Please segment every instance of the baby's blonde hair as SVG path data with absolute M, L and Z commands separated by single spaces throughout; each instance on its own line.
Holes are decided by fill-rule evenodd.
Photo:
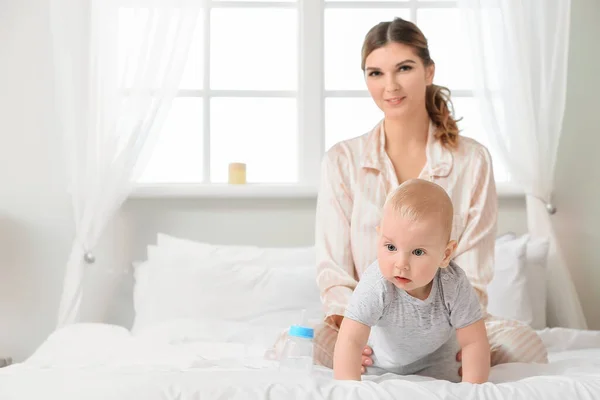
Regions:
M 384 209 L 390 208 L 402 217 L 414 221 L 420 220 L 424 218 L 436 217 L 440 224 L 440 228 L 446 230 L 449 240 L 451 235 L 453 219 L 453 207 L 451 199 L 442 187 L 434 183 L 420 179 L 412 179 L 405 182 L 389 193 L 385 202 Z

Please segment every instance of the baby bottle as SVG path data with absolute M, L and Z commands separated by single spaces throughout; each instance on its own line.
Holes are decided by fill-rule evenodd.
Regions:
M 292 325 L 289 329 L 288 333 L 280 359 L 280 369 L 283 371 L 293 371 L 307 373 L 312 372 L 313 362 L 313 344 L 314 330 L 310 328 L 304 318 L 304 311 L 302 321 L 299 325 Z

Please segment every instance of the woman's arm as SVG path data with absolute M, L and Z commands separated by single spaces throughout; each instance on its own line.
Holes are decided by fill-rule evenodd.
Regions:
M 338 328 L 351 295 L 357 284 L 354 271 L 355 267 L 352 254 L 350 232 L 350 225 L 353 202 L 352 194 L 350 190 L 347 175 L 349 169 L 344 167 L 344 163 L 340 154 L 331 149 L 324 157 L 321 167 L 320 187 L 316 210 L 316 223 L 315 242 L 317 258 L 317 283 L 319 287 L 327 321 Z
M 480 320 L 472 324 L 463 328 L 457 329 L 457 339 L 462 351 L 462 382 L 477 383 L 484 383 L 488 380 L 490 369 L 490 348 L 484 321 Z
M 342 322 L 335 347 L 333 361 L 334 379 L 341 380 L 361 380 L 362 355 L 362 351 L 368 340 L 371 328 L 368 326 L 348 318 L 345 318 Z
M 464 231 L 459 238 L 454 260 L 464 271 L 471 284 L 475 289 L 485 316 L 487 308 L 487 287 L 493 276 L 494 253 L 497 228 L 497 196 L 491 158 L 487 149 L 482 146 L 480 151 L 476 154 L 476 159 L 472 166 L 472 177 L 474 184 L 471 191 L 471 198 L 467 221 Z

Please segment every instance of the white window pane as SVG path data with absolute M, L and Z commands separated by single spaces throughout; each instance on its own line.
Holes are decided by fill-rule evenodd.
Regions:
M 203 88 L 203 76 L 204 72 L 203 63 L 203 57 L 204 45 L 205 47 L 203 32 L 204 28 L 200 19 L 196 26 L 193 39 L 191 44 L 185 69 L 184 70 L 180 87 L 182 89 L 189 89 L 191 90 Z
M 359 2 L 379 1 L 388 2 L 386 1 L 395 2 L 407 2 L 411 0 L 365 0 L 325 0 L 325 2 L 342 2 L 340 1 L 346 2 L 346 1 L 350 2 L 354 1 Z
M 434 83 L 454 89 L 469 90 L 473 88 L 473 73 L 470 48 L 470 43 L 461 23 L 460 11 L 456 9 L 419 9 L 417 13 L 417 24 L 428 40 L 430 54 L 436 65 Z
M 170 112 L 166 119 L 147 166 L 139 181 L 149 183 L 178 183 L 201 182 L 203 170 L 202 166 L 203 142 L 203 133 L 202 98 L 178 98 L 174 99 Z
M 361 50 L 364 39 L 369 30 L 375 25 L 380 22 L 392 20 L 396 17 L 409 18 L 409 10 L 405 9 L 326 9 L 324 17 L 324 40 L 325 90 L 359 90 L 367 88 L 361 68 Z
M 328 149 L 335 144 L 340 141 L 359 136 L 370 131 L 383 117 L 383 114 L 370 97 L 363 98 L 327 98 L 325 101 L 325 128 L 326 132 L 325 141 L 325 148 Z
M 226 3 L 230 1 L 237 1 L 246 2 L 244 1 L 250 2 L 254 2 L 257 0 L 212 0 L 217 3 L 219 2 L 223 2 Z M 296 2 L 296 0 L 259 0 L 262 2 Z
M 153 10 L 152 14 L 148 8 L 119 8 L 117 42 L 118 40 L 118 67 L 120 83 L 122 87 L 131 87 L 139 72 L 139 62 L 145 60 L 144 51 L 147 41 L 153 42 L 158 39 L 157 35 L 165 33 L 172 43 L 178 43 L 173 41 L 178 33 L 179 18 L 166 19 L 156 18 L 155 13 L 161 11 Z M 188 61 L 183 73 L 180 88 L 185 89 L 202 89 L 203 65 L 202 59 L 203 49 L 203 22 L 200 15 L 196 24 L 193 38 L 188 55 Z M 160 70 L 168 68 L 169 58 L 167 57 L 160 60 Z M 175 48 L 170 47 L 165 50 L 167 54 Z
M 121 87 L 131 87 L 133 84 L 138 62 L 140 57 L 139 53 L 143 47 L 144 39 L 148 39 L 148 33 L 152 24 L 148 21 L 149 9 L 119 8 L 118 15 L 118 32 L 117 36 L 118 44 L 118 60 L 119 82 Z
M 232 162 L 246 162 L 247 181 L 255 183 L 292 183 L 298 181 L 298 148 L 296 99 L 288 98 L 213 98 L 211 104 L 211 181 L 223 183 L 228 181 L 228 165 Z
M 210 80 L 212 89 L 231 90 L 295 90 L 297 86 L 297 17 L 296 10 L 288 9 L 254 8 L 220 8 L 212 10 L 211 23 L 211 60 Z
M 472 98 L 453 98 L 454 112 L 456 119 L 463 119 L 457 123 L 461 131 L 460 134 L 474 139 L 487 147 L 491 154 L 493 162 L 495 179 L 499 182 L 505 182 L 509 181 L 510 176 L 507 169 L 503 164 L 496 150 L 490 146 L 490 142 L 485 131 L 478 105 L 476 99 Z

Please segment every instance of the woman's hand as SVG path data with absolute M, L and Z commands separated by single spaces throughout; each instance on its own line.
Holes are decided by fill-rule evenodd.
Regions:
M 459 350 L 459 351 L 456 356 L 456 360 L 459 362 L 462 362 L 462 350 Z M 459 376 L 462 377 L 462 366 L 460 366 L 458 372 Z
M 371 356 L 373 353 L 372 349 L 368 345 L 364 347 L 362 355 L 362 360 L 361 373 L 365 373 L 366 371 L 366 367 L 372 366 L 373 364 L 373 360 L 372 362 Z
M 371 357 L 373 353 L 371 346 L 365 346 L 363 350 L 362 356 L 361 373 L 366 373 L 366 367 L 372 366 L 373 362 Z M 331 317 L 338 329 L 339 329 L 343 320 L 343 316 L 338 315 L 334 315 Z

